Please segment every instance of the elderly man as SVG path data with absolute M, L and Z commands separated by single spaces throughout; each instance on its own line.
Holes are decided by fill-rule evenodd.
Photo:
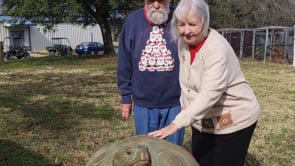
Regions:
M 120 36 L 117 64 L 117 82 L 121 97 L 121 114 L 124 121 L 131 116 L 133 104 L 135 128 L 136 135 L 146 134 L 164 127 L 171 123 L 171 122 L 181 110 L 179 99 L 180 95 L 179 76 L 179 61 L 177 53 L 177 43 L 171 38 L 170 29 L 170 21 L 173 13 L 173 9 L 170 5 L 170 0 L 145 0 L 145 4 L 144 8 L 139 9 L 130 14 L 125 23 L 121 31 Z M 182 129 L 166 138 L 167 141 L 179 145 L 183 145 L 184 129 Z

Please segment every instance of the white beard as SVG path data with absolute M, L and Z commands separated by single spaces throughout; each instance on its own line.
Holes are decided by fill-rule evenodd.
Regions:
M 168 19 L 168 11 L 163 9 L 158 10 L 148 9 L 147 10 L 147 16 L 153 24 L 154 24 L 158 25 L 163 23 L 167 21 Z

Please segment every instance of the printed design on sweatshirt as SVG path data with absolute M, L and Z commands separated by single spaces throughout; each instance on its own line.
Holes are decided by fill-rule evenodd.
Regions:
M 146 45 L 144 49 L 141 54 L 139 65 L 139 70 L 142 71 L 147 71 L 156 72 L 156 71 L 160 72 L 165 71 L 169 71 L 173 70 L 175 61 L 173 57 L 172 56 L 171 51 L 167 49 L 166 45 L 166 41 L 163 37 L 164 32 L 163 29 L 156 25 L 152 27 L 152 32 L 150 32 L 150 35 L 146 43 Z

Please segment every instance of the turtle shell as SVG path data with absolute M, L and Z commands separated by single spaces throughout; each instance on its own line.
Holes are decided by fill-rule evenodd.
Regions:
M 145 135 L 138 135 L 136 136 L 130 137 L 123 140 L 111 143 L 99 149 L 88 161 L 86 166 L 172 166 L 170 165 L 179 166 L 200 166 L 189 151 L 183 147 L 176 145 L 162 139 L 149 136 Z

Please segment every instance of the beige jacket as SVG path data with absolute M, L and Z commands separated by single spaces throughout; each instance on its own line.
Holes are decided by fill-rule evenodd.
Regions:
M 240 67 L 239 61 L 232 48 L 225 38 L 216 31 L 211 28 L 209 34 L 204 44 L 197 54 L 191 66 L 190 61 L 190 54 L 189 49 L 183 41 L 179 41 L 180 75 L 180 83 L 182 91 L 180 101 L 183 109 L 173 122 L 178 128 L 187 127 L 191 125 L 195 128 L 202 132 L 218 134 L 224 134 L 231 133 L 250 126 L 258 120 L 260 109 L 259 104 Z

